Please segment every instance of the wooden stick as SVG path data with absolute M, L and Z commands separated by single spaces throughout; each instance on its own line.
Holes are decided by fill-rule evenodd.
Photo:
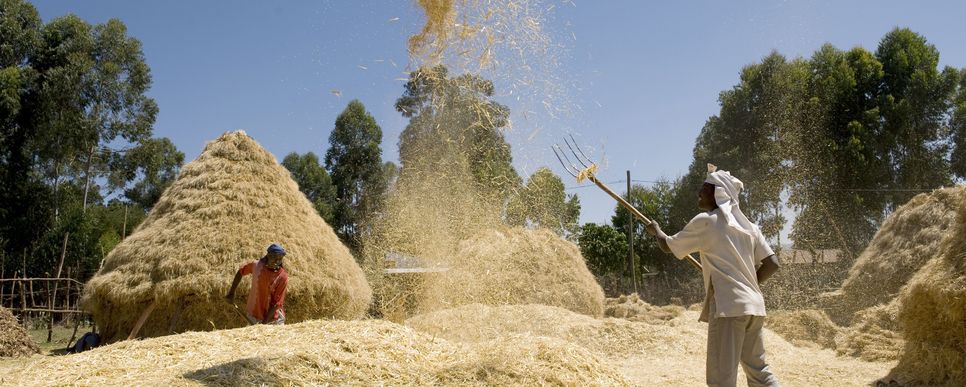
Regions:
M 184 301 L 177 303 L 175 312 L 170 322 L 168 331 L 172 334 L 175 333 L 176 328 L 180 321 L 184 306 Z
M 43 277 L 37 277 L 35 278 L 0 278 L 0 282 L 7 282 L 30 281 L 63 281 L 72 282 L 76 285 L 84 285 L 81 282 L 73 278 L 66 278 L 68 277 L 63 278 Z
M 62 309 L 40 308 L 22 308 L 21 311 L 30 312 L 53 313 L 88 313 L 84 310 L 70 309 Z
M 78 330 L 81 320 L 80 318 L 76 318 L 71 339 L 68 341 L 67 346 L 65 349 L 65 352 L 69 352 L 76 338 L 76 334 Z
M 6 254 L 0 254 L 0 278 L 4 278 L 5 276 L 5 260 Z M 0 306 L 2 306 L 2 302 L 4 298 L 4 284 L 0 283 Z
M 130 340 L 136 337 L 138 332 L 147 319 L 148 317 L 155 308 L 157 304 L 157 300 L 155 299 L 142 314 L 134 327 L 130 333 L 127 339 Z
M 597 179 L 594 175 L 589 175 L 588 178 L 625 208 L 633 215 L 639 219 L 647 225 L 649 225 L 654 222 L 648 218 L 635 208 L 634 206 Z M 700 271 L 702 270 L 701 264 L 692 256 L 689 253 L 686 257 L 687 261 Z
M 63 266 L 65 261 L 69 236 L 70 232 L 66 232 L 63 241 L 61 254 L 56 274 L 56 278 L 60 278 L 63 272 Z M 58 289 L 59 287 L 59 281 L 53 281 L 53 291 L 48 294 L 49 303 L 48 307 L 52 309 L 56 307 Z M 52 326 L 54 322 L 54 313 L 50 313 L 48 324 L 48 344 L 52 339 Z M 50 286 L 48 282 L 47 288 L 49 292 Z
M 27 318 L 27 313 L 26 292 L 25 287 L 22 281 L 17 283 L 20 285 L 21 299 L 21 316 L 22 320 L 21 321 L 24 326 L 26 326 Z
M 54 312 L 48 312 L 47 327 L 47 343 L 50 343 L 52 340 L 52 328 L 54 317 Z M 53 310 L 54 307 L 52 294 L 50 286 L 48 282 L 45 282 L 45 286 L 47 293 L 47 308 Z

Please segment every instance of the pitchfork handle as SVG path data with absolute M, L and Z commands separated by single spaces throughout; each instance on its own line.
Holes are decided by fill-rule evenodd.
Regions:
M 639 211 L 630 203 L 601 182 L 593 175 L 589 175 L 588 179 L 595 183 L 600 188 L 613 198 L 635 216 L 647 225 L 649 225 L 654 222 L 648 218 Z M 688 262 L 692 264 L 697 270 L 701 271 L 703 266 L 692 256 L 689 253 L 686 258 Z

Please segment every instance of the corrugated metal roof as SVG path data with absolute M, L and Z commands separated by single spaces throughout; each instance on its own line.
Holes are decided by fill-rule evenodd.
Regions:
M 427 273 L 444 272 L 449 270 L 449 268 L 430 262 L 427 260 L 416 256 L 395 252 L 390 252 L 385 255 L 385 260 L 387 267 L 384 272 L 387 274 L 419 273 Z
M 837 262 L 841 259 L 842 251 L 837 249 L 804 250 L 796 249 L 782 249 L 778 254 L 780 264 L 800 264 L 823 263 L 828 263 Z

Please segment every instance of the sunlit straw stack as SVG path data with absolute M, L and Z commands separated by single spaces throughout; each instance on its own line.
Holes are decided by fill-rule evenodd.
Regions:
M 290 277 L 285 306 L 288 323 L 320 318 L 348 319 L 362 317 L 371 299 L 371 290 L 356 262 L 328 225 L 319 216 L 288 173 L 273 156 L 242 131 L 225 134 L 209 143 L 197 159 L 183 167 L 178 178 L 166 191 L 141 225 L 106 257 L 102 268 L 84 288 L 84 306 L 92 312 L 103 339 L 113 341 L 126 337 L 141 314 L 153 303 L 158 303 L 139 333 L 140 338 L 185 331 L 222 329 L 241 326 L 246 323 L 223 298 L 236 270 L 244 263 L 262 257 L 268 244 L 280 243 L 289 251 L 284 261 Z M 247 278 L 238 291 L 240 304 L 244 305 L 249 283 Z
M 604 294 L 602 289 L 588 269 L 577 246 L 546 229 L 531 230 L 520 227 L 485 230 L 461 243 L 448 272 L 435 277 L 433 282 L 427 284 L 422 310 L 435 310 L 476 303 L 491 305 L 540 304 L 557 306 L 591 316 L 601 316 L 603 312 Z

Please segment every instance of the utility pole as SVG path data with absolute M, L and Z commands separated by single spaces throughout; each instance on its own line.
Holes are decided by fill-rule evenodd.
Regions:
M 628 245 L 628 263 L 633 292 L 638 293 L 637 285 L 634 253 L 634 226 L 635 220 L 633 215 L 628 211 L 627 235 Z M 631 203 L 631 178 L 629 169 L 626 171 L 627 181 L 627 198 L 628 203 Z

